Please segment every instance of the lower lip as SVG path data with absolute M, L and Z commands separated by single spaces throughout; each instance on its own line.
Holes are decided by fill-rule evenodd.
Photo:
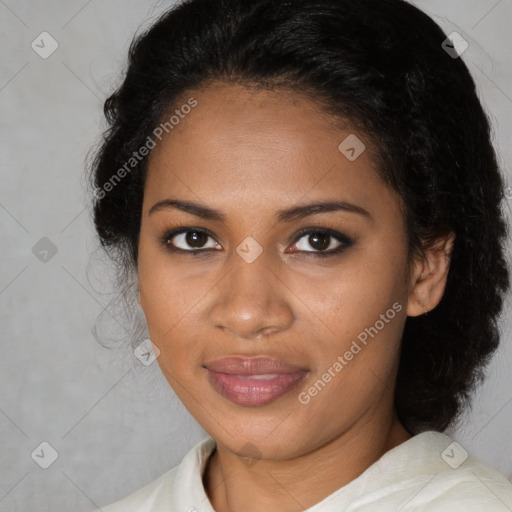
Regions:
M 305 376 L 308 372 L 304 371 L 291 374 L 279 374 L 271 378 L 255 378 L 255 376 L 245 375 L 240 376 L 215 372 L 208 370 L 208 375 L 209 381 L 215 390 L 221 395 L 237 405 L 252 406 L 259 406 L 267 404 L 273 401 L 287 393 L 295 387 Z

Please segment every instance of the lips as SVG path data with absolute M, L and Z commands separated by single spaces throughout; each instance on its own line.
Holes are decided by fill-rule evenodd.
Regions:
M 236 404 L 246 406 L 261 406 L 272 402 L 292 390 L 307 374 L 308 370 L 275 358 L 263 357 L 248 358 L 238 357 L 228 357 L 208 362 L 204 365 L 207 370 L 209 381 L 215 391 L 225 398 Z

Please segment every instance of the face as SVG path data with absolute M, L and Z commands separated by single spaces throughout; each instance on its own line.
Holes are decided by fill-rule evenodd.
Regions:
M 410 275 L 407 265 L 407 243 L 399 198 L 379 179 L 369 140 L 364 133 L 355 133 L 348 125 L 342 130 L 311 101 L 289 90 L 257 91 L 238 86 L 218 84 L 189 94 L 198 103 L 155 147 L 150 156 L 144 195 L 139 247 L 138 274 L 141 305 L 146 316 L 151 339 L 160 351 L 158 362 L 170 385 L 197 421 L 220 444 L 235 453 L 280 459 L 307 453 L 364 424 L 390 414 L 400 343 L 410 292 Z M 367 148 L 357 157 L 363 147 L 352 136 L 356 135 Z M 324 203 L 329 206 L 304 207 Z

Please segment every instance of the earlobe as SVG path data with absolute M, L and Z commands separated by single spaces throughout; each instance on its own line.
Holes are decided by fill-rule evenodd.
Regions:
M 425 315 L 436 307 L 443 297 L 446 286 L 454 243 L 455 238 L 455 234 L 452 232 L 446 236 L 440 239 L 431 247 L 425 250 L 423 257 L 416 262 L 411 283 L 411 287 L 408 301 L 407 312 L 407 316 L 416 316 Z

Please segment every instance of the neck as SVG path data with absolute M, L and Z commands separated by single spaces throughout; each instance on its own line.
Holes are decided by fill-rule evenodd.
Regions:
M 311 507 L 356 478 L 385 453 L 412 437 L 405 429 L 393 412 L 385 421 L 375 421 L 375 416 L 370 420 L 359 422 L 341 435 L 313 451 L 292 459 L 280 460 L 259 460 L 249 461 L 242 459 L 217 443 L 217 448 L 209 459 L 203 477 L 204 486 L 211 503 L 216 512 L 232 512 L 242 510 L 246 512 L 255 512 L 263 509 L 269 512 L 294 512 Z

